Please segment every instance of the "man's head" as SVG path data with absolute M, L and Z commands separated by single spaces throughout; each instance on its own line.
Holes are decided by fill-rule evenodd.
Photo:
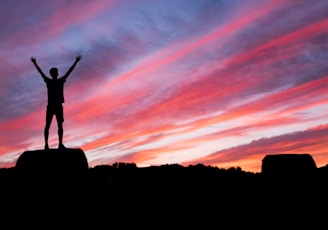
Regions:
M 58 75 L 58 69 L 54 67 L 50 69 L 50 74 L 53 79 L 57 79 Z

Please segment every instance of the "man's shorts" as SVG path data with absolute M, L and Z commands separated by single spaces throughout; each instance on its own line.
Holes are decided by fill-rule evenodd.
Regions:
M 46 116 L 46 121 L 49 122 L 52 120 L 53 115 L 55 115 L 57 120 L 57 122 L 64 122 L 63 109 L 63 107 L 61 103 L 52 103 L 54 104 L 49 104 L 47 105 Z

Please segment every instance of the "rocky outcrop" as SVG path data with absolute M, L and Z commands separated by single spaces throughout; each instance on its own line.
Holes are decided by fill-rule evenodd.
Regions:
M 90 189 L 88 177 L 89 169 L 87 159 L 84 153 L 81 149 L 71 149 L 56 149 L 27 151 L 21 154 L 16 162 L 14 183 L 12 188 L 8 188 L 11 193 L 7 196 L 13 198 L 7 206 L 10 207 L 6 210 L 7 218 L 15 217 L 18 221 L 14 222 L 14 229 L 85 229 L 90 223 L 88 221 L 92 215 L 92 205 L 86 198 L 91 195 L 92 190 Z M 11 206 L 13 209 L 10 215 Z
M 262 174 L 270 176 L 288 176 L 307 175 L 312 173 L 317 169 L 315 162 L 310 154 L 275 154 L 271 155 L 267 155 L 263 158 L 262 163 Z
M 20 169 L 29 171 L 32 170 L 43 170 L 50 171 L 54 170 L 73 171 L 88 171 L 88 164 L 87 159 L 84 153 L 81 149 L 75 149 L 67 148 L 65 149 L 56 149 L 42 150 L 26 151 L 21 154 L 18 159 L 15 167 Z

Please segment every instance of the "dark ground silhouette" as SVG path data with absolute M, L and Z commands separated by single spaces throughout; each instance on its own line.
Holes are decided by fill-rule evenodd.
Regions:
M 40 150 L 26 152 L 22 154 L 13 168 L 0 168 L 1 196 L 1 229 L 164 229 L 237 229 L 241 228 L 280 229 L 295 229 L 299 228 L 322 229 L 326 225 L 327 207 L 327 186 L 328 170 L 327 166 L 301 173 L 289 173 L 294 170 L 281 174 L 269 174 L 245 172 L 239 168 L 221 169 L 216 167 L 206 166 L 200 164 L 186 167 L 176 164 L 139 168 L 133 163 L 116 163 L 112 165 L 100 165 L 88 168 L 84 152 L 80 149 L 57 150 L 50 151 Z

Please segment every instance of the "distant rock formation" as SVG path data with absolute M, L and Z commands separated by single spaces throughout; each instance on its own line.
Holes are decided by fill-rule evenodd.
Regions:
M 262 163 L 262 174 L 270 176 L 290 176 L 305 175 L 313 173 L 317 168 L 315 162 L 310 154 L 275 154 L 271 155 L 267 155 L 263 158 Z

